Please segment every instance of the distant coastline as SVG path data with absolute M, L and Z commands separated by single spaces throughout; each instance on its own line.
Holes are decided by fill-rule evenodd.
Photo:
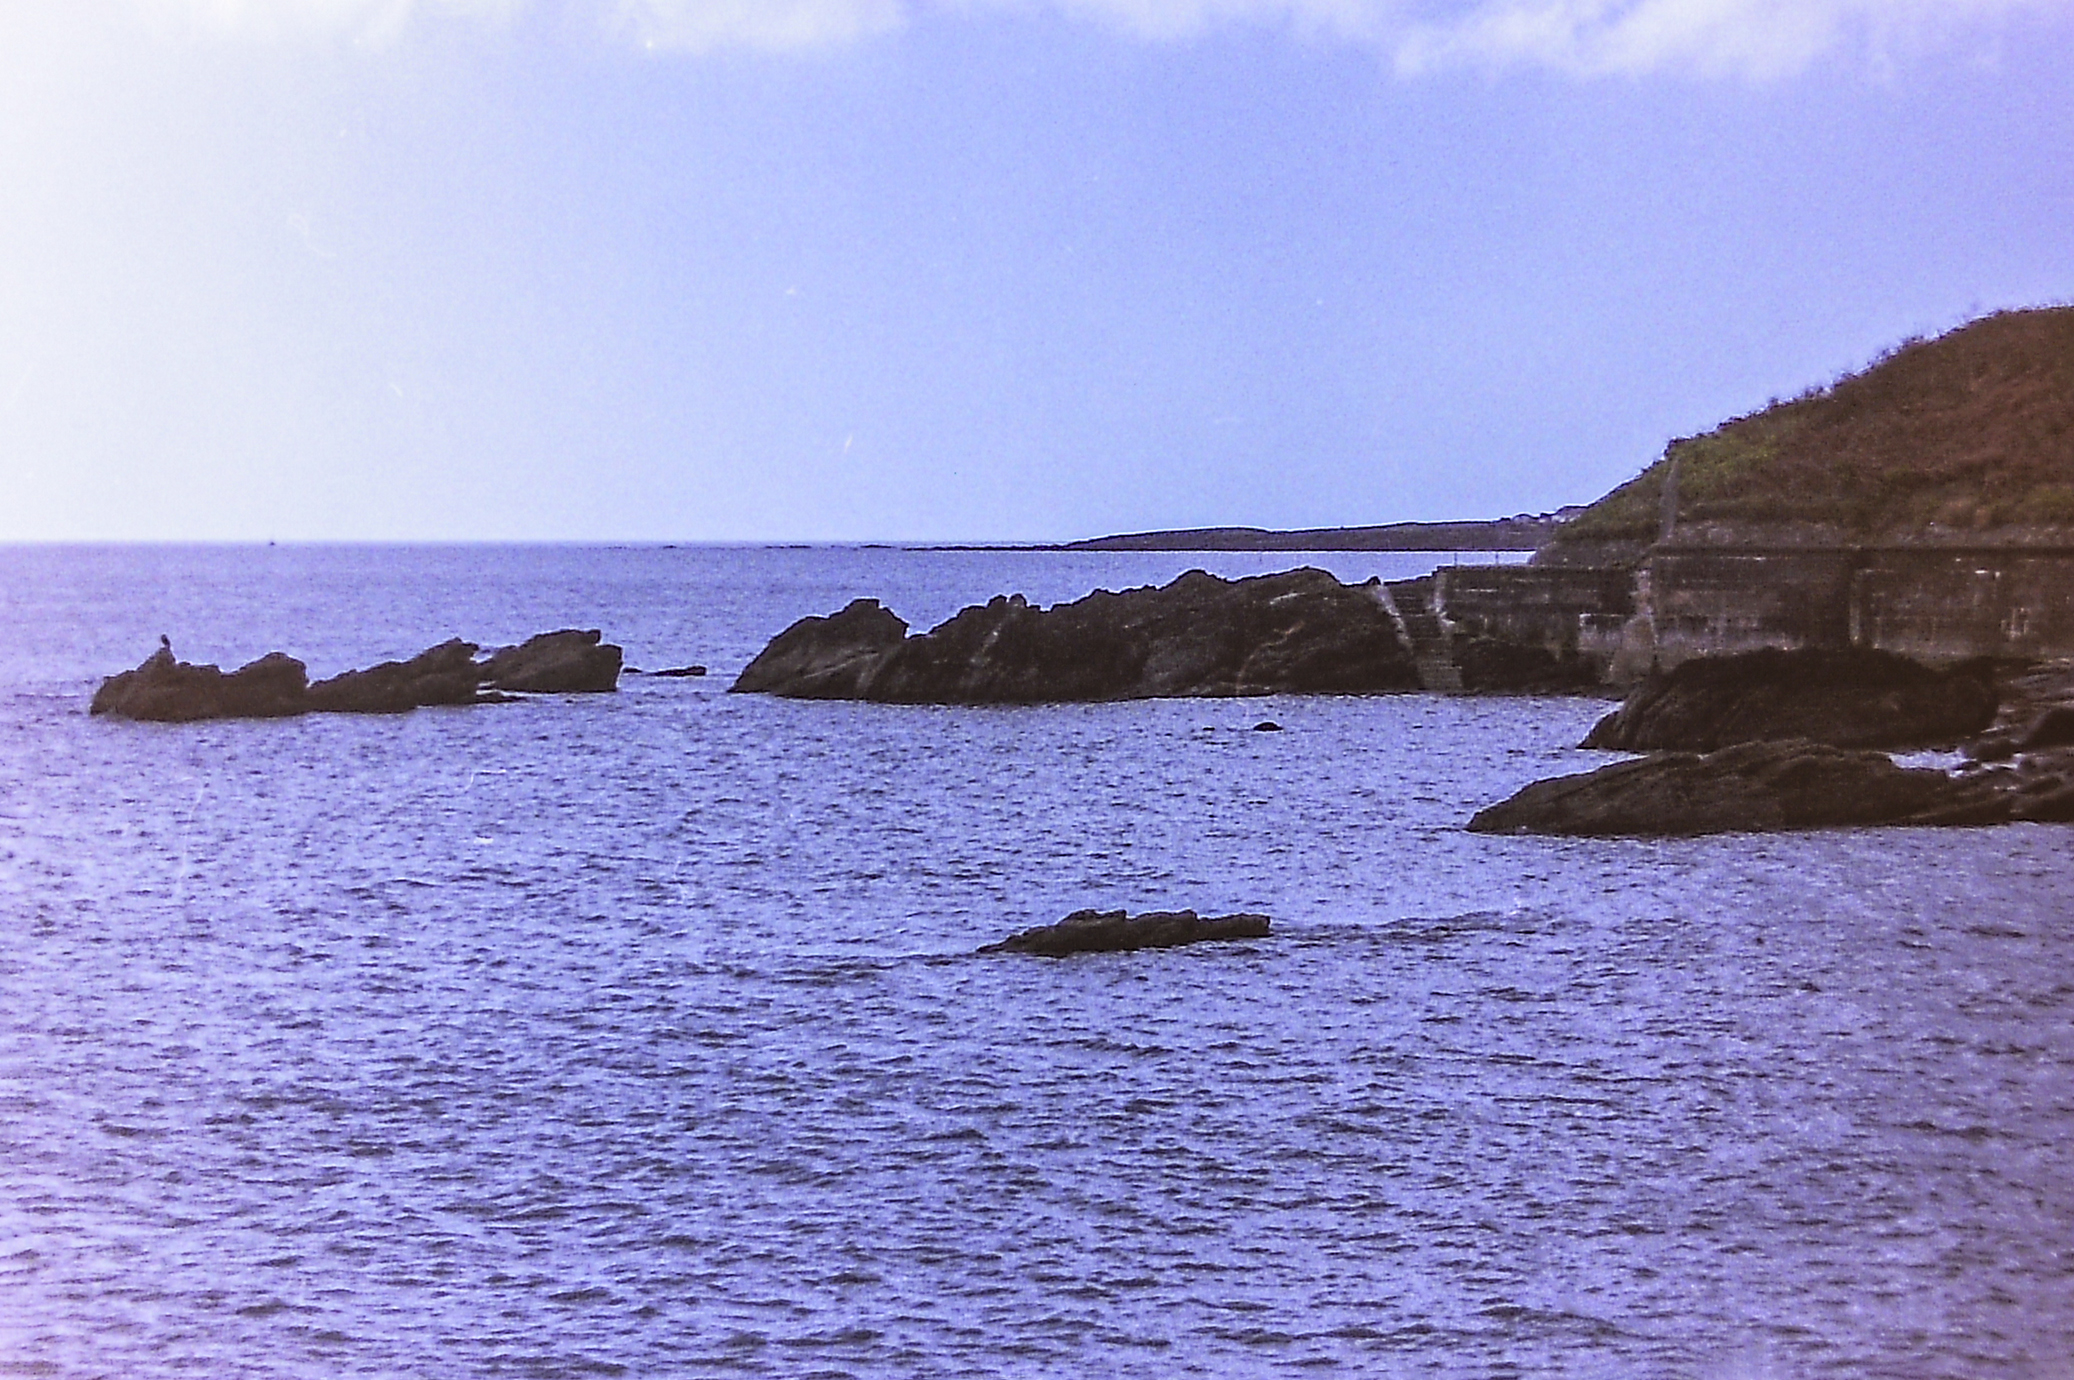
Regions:
M 1226 551 L 1252 552 L 1303 551 L 1534 551 L 1546 544 L 1569 514 L 1568 510 L 1552 514 L 1523 515 L 1495 520 L 1448 522 L 1406 522 L 1375 526 L 1278 530 L 1244 527 L 1178 529 L 1114 535 L 1056 544 L 1006 544 L 985 549 L 1116 552 Z

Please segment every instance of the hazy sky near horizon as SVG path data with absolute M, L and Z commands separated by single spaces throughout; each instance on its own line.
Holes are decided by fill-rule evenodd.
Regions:
M 1037 540 L 1210 523 L 1286 527 L 1501 515 L 1591 499 L 1687 435 L 1991 309 L 2074 300 L 2074 0 L 8 0 L 0 9 L 0 539 Z

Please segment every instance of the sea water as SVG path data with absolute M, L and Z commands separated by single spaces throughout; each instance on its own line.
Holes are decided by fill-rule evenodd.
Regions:
M 0 1376 L 1092 1376 L 2063 1377 L 2074 1365 L 2074 835 L 2054 825 L 1611 842 L 1469 836 L 1469 814 L 1532 780 L 1609 760 L 1574 748 L 1603 702 L 1392 695 L 973 709 L 792 702 L 723 693 L 734 672 L 789 621 L 870 594 L 922 627 L 999 592 L 1047 603 L 1208 567 L 1229 575 L 1320 563 L 1347 579 L 1418 573 L 1437 558 L 730 549 L 285 548 L 0 550 Z M 600 626 L 642 668 L 707 663 L 706 679 L 626 678 L 619 693 L 397 715 L 151 726 L 88 718 L 93 686 L 171 637 L 183 658 L 232 664 L 280 647 L 325 675 L 460 636 L 490 644 L 561 626 Z M 972 950 L 1082 906 L 1270 912 L 1270 940 L 1051 961 Z

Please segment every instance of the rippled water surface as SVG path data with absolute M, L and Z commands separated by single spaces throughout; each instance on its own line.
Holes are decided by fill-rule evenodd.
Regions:
M 735 670 L 789 620 L 870 593 L 924 626 L 997 591 L 1048 601 L 1167 577 L 1201 558 L 863 551 L 284 549 L 0 552 L 0 1373 L 44 1376 L 1127 1375 L 2062 1377 L 2074 1371 L 2074 832 L 2048 826 L 1645 842 L 1485 839 L 1460 832 L 1469 813 L 1532 779 L 1604 760 L 1571 749 L 1602 704 L 1391 696 L 969 710 L 791 703 L 721 694 Z M 171 634 L 184 657 L 234 662 L 280 646 L 325 674 L 461 634 L 491 643 L 566 624 L 603 626 L 640 666 L 711 663 L 707 680 L 628 679 L 621 694 L 373 717 L 151 727 L 89 720 L 91 687 Z M 1049 962 L 970 950 L 1083 905 L 1268 910 L 1276 933 L 1262 942 Z M 1417 559 L 1336 557 L 1338 574 L 1413 573 Z M 1227 574 L 1279 567 L 1288 557 L 1224 557 Z

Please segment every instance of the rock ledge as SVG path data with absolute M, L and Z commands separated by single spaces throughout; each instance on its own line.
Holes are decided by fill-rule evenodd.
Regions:
M 1969 825 L 1999 823 L 2018 817 L 2015 793 L 1985 780 L 1956 778 L 1936 769 L 1902 768 L 1883 752 L 1843 749 L 1805 741 L 1743 743 L 1711 754 L 1660 753 L 1582 774 L 1534 782 L 1507 800 L 1476 813 L 1467 827 L 1473 833 L 1587 836 L 1674 836 L 1734 832 L 1763 832 L 1874 825 Z
M 1653 673 L 1631 691 L 1621 708 L 1598 723 L 1580 746 L 1627 751 L 1713 751 L 1741 742 L 1803 739 L 1842 748 L 1904 749 L 1952 744 L 1985 731 L 1996 718 L 1998 695 L 1992 667 L 1978 662 L 1940 671 L 1893 653 L 1861 648 L 1824 649 L 1762 650 L 1685 661 L 1667 672 Z
M 1207 941 L 1264 938 L 1270 933 L 1269 916 L 1247 913 L 1202 918 L 1193 909 L 1174 912 L 1147 912 L 1134 917 L 1122 910 L 1106 911 L 1082 909 L 1051 925 L 1035 927 L 978 950 L 982 953 L 1011 952 L 1053 957 L 1090 952 L 1118 952 L 1152 948 L 1167 948 Z
M 168 641 L 135 669 L 106 678 L 93 697 L 90 714 L 149 721 L 188 722 L 213 719 L 290 717 L 310 713 L 402 713 L 421 706 L 504 702 L 518 693 L 585 693 L 614 691 L 623 660 L 621 647 L 602 643 L 600 631 L 571 629 L 537 635 L 519 646 L 500 648 L 479 661 L 477 644 L 453 638 L 404 661 L 386 663 L 311 683 L 304 663 L 277 650 L 231 672 L 176 660 Z

